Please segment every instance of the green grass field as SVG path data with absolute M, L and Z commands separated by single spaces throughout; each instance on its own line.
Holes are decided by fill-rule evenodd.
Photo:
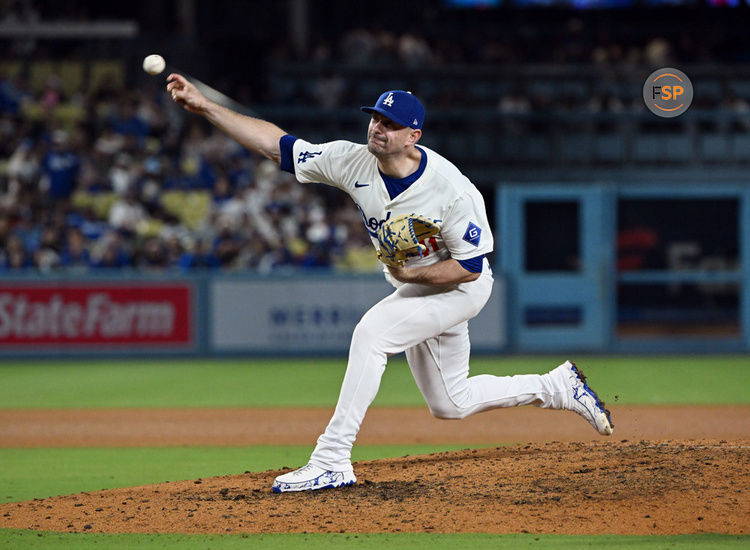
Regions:
M 77 361 L 7 361 L 0 365 L 0 407 L 7 409 L 144 407 L 331 407 L 335 404 L 344 369 L 344 359 L 266 360 L 173 360 L 119 361 L 98 359 Z M 280 468 L 304 463 L 312 447 L 308 446 L 215 447 L 12 449 L 0 448 L 0 503 L 85 491 Z M 410 534 L 396 535 L 131 535 L 63 534 L 0 529 L 0 548 L 249 548 L 456 548 L 739 548 L 748 545 L 747 537 L 711 535 L 665 537 L 498 535 L 465 534 L 461 535 Z M 589 357 L 577 359 L 604 400 L 621 404 L 750 404 L 750 359 L 741 356 L 653 357 Z M 391 360 L 374 406 L 425 406 L 402 358 Z M 555 358 L 543 357 L 477 357 L 472 364 L 472 374 L 543 373 L 560 363 Z M 355 446 L 354 461 L 456 449 L 462 446 Z
M 0 402 L 5 409 L 22 408 L 200 407 L 277 407 L 334 406 L 346 366 L 344 359 L 260 360 L 165 360 L 136 361 L 116 360 L 95 360 L 51 362 L 4 362 L 0 367 Z M 629 404 L 750 404 L 750 393 L 746 389 L 750 383 L 750 358 L 742 356 L 697 357 L 598 357 L 582 358 L 577 361 L 599 393 L 608 403 Z M 425 406 L 403 358 L 395 358 L 389 362 L 375 406 Z M 500 375 L 547 372 L 562 361 L 552 357 L 479 357 L 472 361 L 471 374 L 486 373 Z

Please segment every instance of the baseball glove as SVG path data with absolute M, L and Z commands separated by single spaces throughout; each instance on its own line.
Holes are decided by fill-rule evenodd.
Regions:
M 440 231 L 439 220 L 434 220 L 413 213 L 398 216 L 384 223 L 379 229 L 377 233 L 379 243 L 378 258 L 384 264 L 395 267 L 404 266 L 407 260 L 414 257 L 422 257 L 427 248 L 419 242 L 436 235 Z

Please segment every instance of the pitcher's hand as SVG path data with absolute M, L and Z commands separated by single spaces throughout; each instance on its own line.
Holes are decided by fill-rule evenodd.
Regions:
M 172 100 L 176 103 L 181 105 L 187 110 L 193 113 L 200 114 L 205 112 L 208 100 L 204 95 L 200 93 L 196 87 L 181 75 L 172 72 L 167 78 L 167 90 L 171 95 Z

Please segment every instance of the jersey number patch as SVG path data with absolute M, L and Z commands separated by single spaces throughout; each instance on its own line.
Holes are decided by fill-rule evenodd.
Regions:
M 435 237 L 432 237 L 428 240 L 426 239 L 418 242 L 426 247 L 422 255 L 423 257 L 429 255 L 430 251 L 430 246 L 434 252 L 438 252 L 439 248 L 437 241 Z
M 481 229 L 472 222 L 470 222 L 464 235 L 463 240 L 471 244 L 476 247 L 478 246 L 481 236 Z

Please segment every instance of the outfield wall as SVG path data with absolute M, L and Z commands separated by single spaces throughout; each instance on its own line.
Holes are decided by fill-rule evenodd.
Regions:
M 209 355 L 292 355 L 345 354 L 355 325 L 370 306 L 394 290 L 380 275 L 360 276 L 311 274 L 269 277 L 230 275 L 168 276 L 155 277 L 131 276 L 72 278 L 27 277 L 0 280 L 0 356 L 43 356 L 188 354 Z M 475 351 L 490 353 L 502 351 L 507 345 L 505 325 L 504 284 L 497 279 L 490 301 L 479 316 L 471 322 L 472 344 Z

